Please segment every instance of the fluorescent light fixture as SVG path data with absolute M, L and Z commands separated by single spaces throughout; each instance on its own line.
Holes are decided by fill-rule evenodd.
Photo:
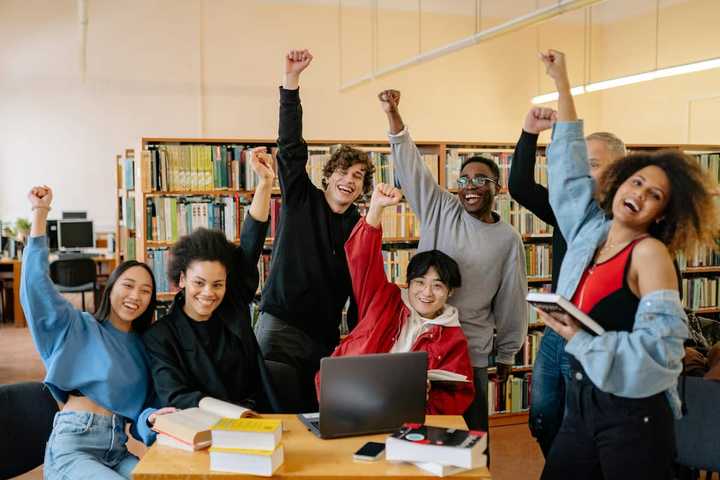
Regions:
M 571 91 L 572 96 L 576 96 L 586 92 L 593 92 L 652 80 L 713 69 L 720 68 L 720 58 L 716 58 L 693 63 L 665 68 L 617 78 L 593 83 L 584 86 L 574 87 Z M 542 104 L 552 102 L 558 100 L 558 92 L 554 92 L 537 96 L 531 99 L 533 104 Z

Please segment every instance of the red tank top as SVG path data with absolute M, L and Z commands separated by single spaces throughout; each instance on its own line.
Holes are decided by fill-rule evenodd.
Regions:
M 634 317 L 639 299 L 630 289 L 626 278 L 630 263 L 631 254 L 636 244 L 648 235 L 644 235 L 635 239 L 614 256 L 604 262 L 590 265 L 585 271 L 571 300 L 579 309 L 593 318 L 607 330 L 622 330 L 631 331 L 634 323 Z

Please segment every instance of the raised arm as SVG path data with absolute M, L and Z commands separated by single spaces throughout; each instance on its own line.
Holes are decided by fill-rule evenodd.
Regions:
M 22 305 L 33 340 L 43 360 L 48 360 L 72 327 L 83 328 L 82 314 L 71 305 L 56 289 L 49 276 L 48 249 L 48 240 L 46 234 L 46 223 L 53 197 L 52 190 L 46 186 L 35 186 L 28 195 L 32 208 L 32 218 L 31 235 L 24 251 L 20 293 Z
M 568 244 L 575 238 L 579 229 L 590 217 L 603 215 L 594 198 L 594 185 L 590 172 L 586 143 L 584 138 L 582 121 L 578 121 L 570 88 L 564 54 L 552 49 L 545 54 L 540 54 L 541 59 L 545 65 L 547 73 L 555 81 L 559 94 L 557 122 L 553 131 L 553 138 L 547 152 L 550 202 L 559 227 Z
M 401 191 L 386 184 L 379 184 L 375 187 L 367 215 L 357 223 L 345 245 L 346 256 L 351 277 L 354 296 L 357 303 L 359 325 L 368 322 L 374 323 L 374 319 L 368 318 L 368 314 L 373 304 L 385 305 L 392 294 L 399 294 L 399 287 L 388 281 L 385 273 L 382 252 L 382 233 L 381 224 L 382 212 L 385 207 L 398 204 L 402 197 Z
M 243 222 L 240 240 L 240 245 L 236 251 L 235 270 L 232 274 L 237 282 L 237 290 L 232 293 L 245 304 L 249 304 L 255 296 L 259 281 L 259 274 L 257 270 L 257 264 L 263 249 L 269 223 L 270 200 L 274 175 L 271 156 L 265 152 L 265 147 L 258 147 L 253 150 L 250 162 L 252 167 L 259 179 L 248 213 Z
M 314 187 L 306 171 L 306 165 L 308 158 L 307 146 L 302 136 L 302 108 L 299 95 L 299 81 L 300 75 L 311 62 L 313 58 L 308 50 L 292 50 L 285 56 L 285 76 L 283 85 L 280 89 L 280 103 L 278 143 L 278 171 L 281 190 L 284 201 L 290 203 L 302 200 L 310 189 Z
M 535 181 L 535 171 L 537 142 L 539 133 L 552 127 L 556 118 L 556 113 L 553 109 L 536 107 L 530 110 L 526 117 L 521 135 L 517 143 L 512 159 L 508 182 L 509 192 L 513 199 L 551 226 L 556 226 L 556 219 L 551 207 L 547 188 Z
M 406 199 L 422 224 L 435 223 L 445 202 L 458 202 L 453 195 L 441 188 L 426 166 L 419 151 L 410 136 L 399 113 L 400 92 L 396 90 L 385 90 L 378 95 L 383 110 L 387 115 L 389 127 L 389 139 L 395 173 Z

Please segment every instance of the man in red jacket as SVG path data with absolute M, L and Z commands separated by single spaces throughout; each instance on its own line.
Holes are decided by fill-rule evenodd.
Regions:
M 473 374 L 466 338 L 460 326 L 457 309 L 446 303 L 454 288 L 460 287 L 461 281 L 458 265 L 452 258 L 437 250 L 433 250 L 414 255 L 407 268 L 408 289 L 402 289 L 387 280 L 383 264 L 381 219 L 383 208 L 398 204 L 403 194 L 397 189 L 386 184 L 378 184 L 373 192 L 367 216 L 359 221 L 345 244 L 345 250 L 352 280 L 353 291 L 358 307 L 358 324 L 334 351 L 333 356 L 419 351 L 428 352 L 428 369 L 446 370 L 467 377 L 465 382 L 432 382 L 426 410 L 428 414 L 463 414 L 474 398 Z M 320 380 L 318 373 L 316 380 L 318 395 Z

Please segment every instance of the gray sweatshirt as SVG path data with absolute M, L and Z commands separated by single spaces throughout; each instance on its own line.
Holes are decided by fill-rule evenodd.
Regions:
M 527 285 L 524 248 L 520 234 L 508 224 L 500 220 L 492 224 L 485 223 L 466 212 L 457 196 L 440 187 L 427 168 L 416 146 L 406 129 L 396 135 L 389 135 L 395 171 L 406 199 L 417 216 L 421 225 L 418 251 L 438 249 L 450 256 L 459 264 L 463 285 L 451 296 L 451 302 L 459 311 L 461 324 L 469 344 L 471 359 L 474 367 L 488 366 L 488 356 L 493 346 L 493 330 L 496 329 L 497 362 L 513 364 L 515 354 L 521 347 L 527 334 L 527 304 L 525 300 Z

